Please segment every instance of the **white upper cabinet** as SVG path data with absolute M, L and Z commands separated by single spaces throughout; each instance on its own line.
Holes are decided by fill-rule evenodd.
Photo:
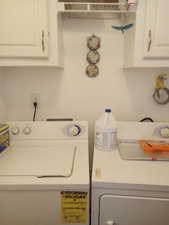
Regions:
M 0 57 L 48 57 L 48 41 L 47 18 L 47 0 L 1 0 L 0 3 Z
M 57 10 L 56 0 L 0 0 L 0 66 L 8 66 L 6 67 L 15 66 L 42 66 L 63 67 L 63 63 L 62 35 L 62 28 L 60 16 Z
M 167 19 L 169 15 L 168 11 L 169 7 L 169 0 L 140 0 L 138 4 L 136 15 L 135 17 L 129 17 L 127 23 L 134 23 L 134 27 L 129 30 L 125 32 L 124 38 L 125 40 L 125 60 L 124 67 L 128 68 L 137 67 L 165 67 L 169 67 L 169 38 L 168 19 Z
M 169 7 L 169 1 L 167 0 L 149 0 L 145 3 L 147 4 L 146 8 L 146 18 L 145 39 L 145 50 L 144 55 L 145 57 L 156 58 L 169 58 L 169 31 L 168 27 L 169 25 L 168 21 L 169 15 L 168 11 Z

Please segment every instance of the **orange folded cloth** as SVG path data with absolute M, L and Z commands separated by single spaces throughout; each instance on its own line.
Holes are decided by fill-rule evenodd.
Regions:
M 140 140 L 139 143 L 141 147 L 144 151 L 146 153 L 161 153 L 168 152 L 169 154 L 169 144 L 161 141 L 162 140 Z

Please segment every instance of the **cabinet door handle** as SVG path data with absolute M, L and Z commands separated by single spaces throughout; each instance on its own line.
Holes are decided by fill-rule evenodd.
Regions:
M 150 28 L 148 35 L 149 35 L 148 51 L 149 52 L 150 51 L 152 42 L 152 32 Z
M 106 222 L 106 225 L 115 225 L 117 224 L 113 221 L 110 220 Z
M 42 31 L 42 35 L 41 40 L 42 50 L 44 53 L 45 49 L 45 42 L 44 37 L 45 39 L 45 33 L 43 29 Z

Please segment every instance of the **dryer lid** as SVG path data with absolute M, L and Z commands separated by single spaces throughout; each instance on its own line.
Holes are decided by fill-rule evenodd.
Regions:
M 39 147 L 41 146 L 35 147 L 30 146 L 24 147 L 11 147 L 0 156 L 0 176 L 35 176 L 40 178 L 47 177 L 69 177 L 73 174 L 74 163 L 76 155 L 76 146 L 67 144 L 60 145 L 53 147 Z

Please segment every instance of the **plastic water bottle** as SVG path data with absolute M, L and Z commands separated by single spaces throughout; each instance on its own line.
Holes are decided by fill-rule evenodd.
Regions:
M 105 111 L 98 121 L 96 121 L 95 126 L 95 144 L 96 148 L 105 151 L 111 151 L 115 149 L 116 148 L 117 140 L 117 130 L 116 121 L 111 111 L 111 109 L 105 109 Z

